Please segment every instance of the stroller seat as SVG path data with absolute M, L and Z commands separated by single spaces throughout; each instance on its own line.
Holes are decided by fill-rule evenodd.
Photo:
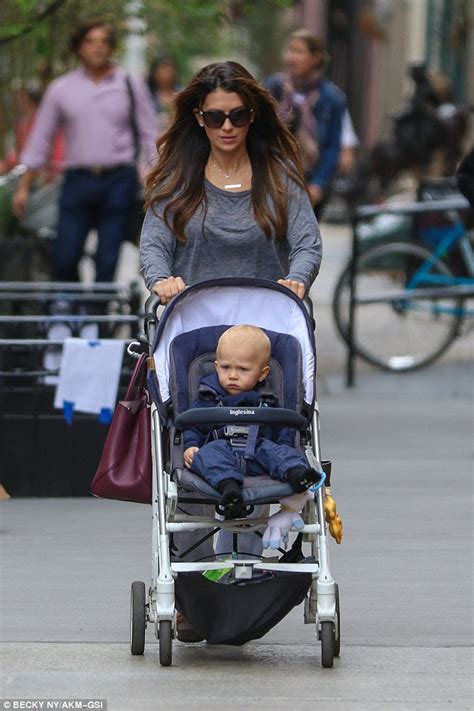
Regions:
M 219 337 L 229 326 L 223 325 L 197 329 L 178 336 L 172 341 L 170 349 L 170 376 L 173 410 L 177 414 L 186 410 L 197 397 L 200 379 L 214 370 L 215 350 Z M 272 347 L 272 355 L 270 361 L 270 370 L 265 389 L 276 397 L 280 406 L 301 412 L 303 398 L 301 370 L 301 351 L 297 339 L 292 336 L 264 329 L 270 339 Z M 183 450 L 181 439 L 173 430 L 171 434 L 174 441 L 180 440 L 173 448 L 172 465 L 174 477 L 180 487 L 185 491 L 197 493 L 216 504 L 221 499 L 221 494 L 200 477 L 184 467 L 182 458 Z M 269 476 L 245 477 L 242 493 L 245 504 L 257 504 L 274 502 L 293 493 L 291 486 L 287 483 L 275 480 Z

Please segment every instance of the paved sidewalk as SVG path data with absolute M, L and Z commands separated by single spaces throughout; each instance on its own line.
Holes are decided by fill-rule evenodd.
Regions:
M 128 643 L 130 582 L 150 579 L 150 512 L 146 506 L 94 499 L 19 499 L 0 502 L 0 560 L 1 696 L 23 698 L 107 698 L 109 711 L 216 708 L 271 711 L 296 709 L 328 711 L 465 711 L 473 709 L 473 546 L 472 467 L 473 383 L 472 352 L 467 340 L 454 346 L 444 358 L 423 371 L 401 375 L 387 374 L 358 363 L 356 387 L 348 391 L 344 384 L 345 348 L 334 332 L 329 306 L 334 282 L 350 249 L 347 229 L 323 224 L 325 256 L 322 271 L 313 289 L 317 321 L 319 397 L 323 456 L 334 461 L 334 493 L 344 520 L 344 542 L 331 547 L 332 571 L 341 588 L 342 652 L 333 669 L 323 671 L 313 626 L 304 626 L 300 605 L 264 638 L 239 648 L 175 643 L 172 668 L 159 667 L 157 644 L 150 628 L 144 657 L 130 657 Z M 123 279 L 136 275 L 136 251 L 127 245 L 122 258 Z
M 301 605 L 264 638 L 239 648 L 175 644 L 173 668 L 161 670 L 152 629 L 148 630 L 145 657 L 132 658 L 128 649 L 129 586 L 132 580 L 150 580 L 150 520 L 147 506 L 89 499 L 14 499 L 1 503 L 1 560 L 2 696 L 7 697 L 107 697 L 112 710 L 206 708 L 224 704 L 228 710 L 258 708 L 270 711 L 296 706 L 303 709 L 399 710 L 472 709 L 472 562 L 472 419 L 471 372 L 448 362 L 416 375 L 406 387 L 380 373 L 361 375 L 357 388 L 348 392 L 334 378 L 320 394 L 323 454 L 334 461 L 334 492 L 345 522 L 345 539 L 341 546 L 332 545 L 332 571 L 341 588 L 343 652 L 332 670 L 322 670 L 313 626 L 303 625 Z

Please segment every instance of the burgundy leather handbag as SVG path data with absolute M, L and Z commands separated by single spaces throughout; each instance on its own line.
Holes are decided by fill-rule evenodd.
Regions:
M 124 400 L 118 401 L 105 442 L 100 462 L 91 486 L 92 494 L 98 497 L 142 503 L 151 503 L 152 495 L 151 425 L 149 396 L 145 387 L 147 370 L 147 354 L 141 354 L 137 362 L 127 389 Z

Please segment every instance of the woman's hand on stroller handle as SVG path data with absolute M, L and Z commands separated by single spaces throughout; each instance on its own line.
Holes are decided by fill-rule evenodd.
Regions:
M 276 282 L 286 287 L 291 291 L 295 293 L 299 298 L 304 299 L 306 292 L 306 288 L 304 284 L 295 280 L 287 279 L 280 279 Z
M 187 286 L 181 277 L 170 276 L 170 277 L 158 281 L 153 285 L 153 290 L 160 298 L 160 303 L 164 305 L 168 303 L 175 296 L 182 292 Z
M 171 277 L 161 279 L 155 283 L 151 290 L 160 297 L 160 303 L 164 305 L 168 303 L 175 296 L 176 296 L 186 288 L 186 285 L 183 279 L 180 277 L 169 276 Z M 298 296 L 299 298 L 304 299 L 306 294 L 306 288 L 303 283 L 292 279 L 279 279 L 276 283 L 283 285 Z

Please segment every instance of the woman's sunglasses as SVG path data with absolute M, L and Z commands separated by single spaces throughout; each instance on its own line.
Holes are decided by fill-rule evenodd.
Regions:
M 242 107 L 243 108 L 237 108 L 229 112 L 225 112 L 220 110 L 215 110 L 203 111 L 198 109 L 194 109 L 194 113 L 200 115 L 208 128 L 221 128 L 228 117 L 233 127 L 242 127 L 246 126 L 251 122 L 254 109 Z

